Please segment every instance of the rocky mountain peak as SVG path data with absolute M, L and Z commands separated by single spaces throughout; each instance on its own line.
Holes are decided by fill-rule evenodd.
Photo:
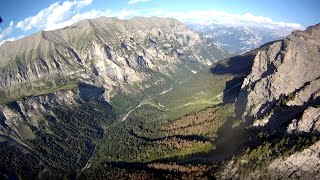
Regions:
M 300 115 L 310 106 L 315 106 L 319 104 L 320 86 L 320 24 L 310 27 L 305 31 L 296 31 L 286 38 L 282 40 L 273 43 L 265 49 L 259 51 L 255 58 L 251 73 L 244 81 L 242 87 L 237 103 L 239 111 L 243 118 L 249 121 L 254 121 L 254 125 L 261 126 L 266 126 L 272 129 L 276 128 Z
M 274 29 L 264 28 L 253 26 L 248 25 L 230 26 L 226 25 L 216 24 L 208 23 L 210 24 L 190 24 L 189 27 L 195 31 L 201 33 L 206 37 L 212 39 L 216 44 L 224 49 L 230 53 L 235 55 L 247 52 L 254 49 L 258 48 L 262 45 L 271 41 L 277 40 L 281 39 L 290 34 L 290 31 L 283 29 Z
M 319 179 L 320 145 L 319 141 L 320 127 L 320 24 L 310 27 L 303 31 L 296 31 L 284 39 L 268 43 L 252 52 L 256 52 L 250 74 L 244 80 L 235 104 L 237 116 L 236 119 L 241 119 L 241 125 L 239 127 L 239 133 L 232 138 L 238 138 L 239 135 L 242 141 L 246 137 L 247 141 L 241 145 L 247 146 L 246 150 L 242 150 L 224 166 L 223 179 Z M 232 132 L 237 130 L 231 127 Z

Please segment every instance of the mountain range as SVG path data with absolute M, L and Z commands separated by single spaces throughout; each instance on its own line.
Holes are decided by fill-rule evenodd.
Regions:
M 264 44 L 272 41 L 281 39 L 290 34 L 292 32 L 287 29 L 281 29 L 279 28 L 273 29 L 265 27 L 257 27 L 248 25 L 248 26 L 243 25 L 233 26 L 209 23 L 210 24 L 189 24 L 188 27 L 193 30 L 202 34 L 206 37 L 213 40 L 215 44 L 224 49 L 229 53 L 235 55 L 247 52 L 254 49 L 259 47 Z
M 43 31 L 16 41 L 3 43 L 0 48 L 0 179 L 93 179 L 157 179 L 161 178 L 196 179 L 233 179 L 262 178 L 266 179 L 287 178 L 319 179 L 320 99 L 320 86 L 319 77 L 320 25 L 311 26 L 304 31 L 296 31 L 284 38 L 265 31 L 270 37 L 261 38 L 263 33 L 243 27 L 237 30 L 229 29 L 239 34 L 233 37 L 226 36 L 234 48 L 238 44 L 242 48 L 230 49 L 220 45 L 216 37 L 222 37 L 223 27 L 212 28 L 209 34 L 195 32 L 182 23 L 174 19 L 153 17 L 149 18 L 138 17 L 128 20 L 102 17 L 97 19 L 85 20 L 64 28 L 52 31 Z M 201 31 L 202 27 L 194 26 L 191 29 Z M 242 38 L 249 40 L 253 36 L 253 40 L 246 44 Z M 241 55 L 233 56 L 229 53 L 241 53 Z M 240 31 L 248 36 L 240 35 Z M 219 35 L 214 38 L 212 33 Z
M 165 20 L 158 18 L 135 18 L 129 21 L 103 17 L 95 20 L 85 20 L 73 25 L 54 31 L 43 31 L 33 35 L 14 42 L 6 42 L 0 47 L 1 69 L 0 89 L 5 96 L 13 99 L 23 96 L 35 94 L 40 90 L 56 88 L 64 85 L 63 81 L 82 81 L 104 87 L 107 91 L 111 91 L 112 88 L 142 82 L 149 80 L 150 72 L 155 72 L 160 74 L 166 76 L 175 71 L 178 66 L 182 64 L 189 68 L 186 64 L 199 63 L 206 67 L 228 55 L 223 50 L 212 44 L 206 39 L 188 29 L 181 23 L 173 19 Z M 105 98 L 109 99 L 108 94 L 104 94 Z M 10 95 L 6 92 L 10 91 Z

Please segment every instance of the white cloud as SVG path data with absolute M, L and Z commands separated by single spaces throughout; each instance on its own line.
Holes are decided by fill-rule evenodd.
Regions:
M 122 9 L 121 11 L 120 9 L 120 12 L 112 14 L 114 15 L 112 16 L 118 17 L 120 19 L 125 19 L 130 18 L 136 16 L 138 16 L 140 14 L 139 11 L 133 10 Z
M 65 27 L 69 25 L 73 24 L 79 21 L 86 19 L 92 19 L 97 18 L 102 16 L 106 16 L 107 17 L 111 16 L 111 10 L 101 11 L 92 10 L 81 14 L 79 13 L 78 13 L 74 15 L 68 20 L 57 23 L 48 23 L 46 26 L 45 30 L 52 30 Z
M 72 18 L 73 13 L 72 11 L 75 7 L 77 3 L 76 1 L 71 2 L 69 1 L 65 1 L 60 5 L 53 9 L 51 13 L 49 13 L 47 17 L 46 28 L 51 27 L 55 24 L 58 23 L 60 23 L 71 18 Z
M 129 0 L 128 3 L 129 4 L 134 4 L 142 2 L 148 2 L 152 0 Z
M 14 26 L 14 22 L 12 21 L 11 21 L 8 27 L 7 27 L 3 30 L 0 29 L 0 40 L 4 38 L 6 36 L 10 34 L 11 34 L 11 33 L 13 30 Z
M 23 35 L 16 37 L 12 37 L 4 40 L 0 42 L 0 47 L 4 42 L 9 41 L 14 41 L 22 38 L 26 36 L 24 35 Z
M 31 16 L 26 18 L 23 20 L 18 22 L 16 26 L 16 28 L 19 28 L 25 31 L 29 30 L 35 27 L 39 29 L 43 28 L 47 22 L 48 18 L 48 15 L 52 13 L 53 10 L 59 6 L 59 2 L 57 2 L 52 4 L 47 8 L 43 9 L 36 14 L 35 16 Z
M 169 12 L 157 10 L 155 14 L 151 11 L 148 15 L 149 16 L 157 15 L 163 17 L 172 17 L 186 23 L 198 23 L 196 24 L 212 23 L 228 25 L 232 26 L 241 25 L 246 25 L 259 26 L 273 28 L 284 28 L 292 30 L 297 29 L 304 29 L 304 27 L 297 23 L 280 22 L 272 20 L 271 18 L 262 16 L 257 16 L 250 13 L 240 14 L 234 14 L 222 11 L 213 10 L 199 11 L 174 12 Z
M 17 23 L 16 27 L 24 31 L 27 31 L 34 28 L 39 29 L 52 30 L 70 25 L 78 21 L 85 19 L 92 18 L 96 18 L 105 15 L 105 16 L 110 15 L 110 10 L 103 11 L 99 11 L 93 10 L 80 14 L 79 11 L 80 9 L 89 6 L 92 2 L 92 0 L 82 0 L 78 1 L 64 1 L 63 3 L 57 2 L 52 4 L 47 8 L 41 10 L 34 16 L 28 17 L 21 21 Z
M 272 25 L 276 27 L 288 28 L 295 29 L 301 29 L 305 28 L 301 25 L 297 23 L 293 23 L 279 22 L 274 21 L 270 18 L 262 16 L 255 16 L 249 13 L 247 13 L 239 17 L 242 21 L 253 22 L 262 25 L 272 26 Z
M 79 1 L 77 4 L 77 7 L 75 8 L 81 9 L 81 8 L 89 6 L 93 1 L 94 0 L 81 0 L 83 1 Z

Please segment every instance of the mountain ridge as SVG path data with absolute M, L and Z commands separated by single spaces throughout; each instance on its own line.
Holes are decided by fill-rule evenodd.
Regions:
M 235 55 L 250 51 L 251 50 L 257 48 L 262 45 L 268 42 L 281 39 L 290 34 L 291 32 L 287 30 L 277 29 L 272 29 L 268 28 L 242 25 L 233 25 L 227 26 L 229 25 L 213 24 L 203 24 L 205 25 L 197 24 L 189 24 L 188 26 L 193 30 L 202 34 L 206 37 L 211 39 L 219 46 L 223 48 L 230 53 Z
M 0 46 L 1 70 L 0 87 L 3 92 L 8 95 L 8 91 L 13 91 L 15 85 L 20 86 L 24 83 L 34 89 L 32 85 L 38 85 L 40 87 L 47 82 L 46 77 L 62 79 L 66 81 L 75 81 L 71 79 L 79 78 L 83 81 L 105 87 L 110 90 L 113 86 L 120 86 L 148 81 L 148 71 L 153 72 L 158 72 L 164 76 L 168 76 L 170 72 L 176 71 L 180 65 L 189 62 L 196 63 L 203 67 L 227 56 L 227 53 L 213 45 L 208 43 L 204 38 L 188 29 L 180 22 L 174 19 L 158 18 L 134 18 L 130 20 L 121 20 L 114 18 L 109 18 L 103 17 L 93 20 L 84 20 L 70 26 L 56 30 L 50 31 L 43 31 L 16 41 L 4 43 Z

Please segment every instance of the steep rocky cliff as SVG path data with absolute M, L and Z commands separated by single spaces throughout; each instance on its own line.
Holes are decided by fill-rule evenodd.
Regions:
M 245 79 L 236 102 L 236 111 L 239 119 L 243 120 L 243 128 L 242 132 L 243 136 L 247 138 L 246 143 L 241 146 L 242 151 L 224 166 L 223 172 L 220 178 L 251 179 L 261 178 L 272 179 L 319 179 L 320 171 L 319 143 L 320 135 L 320 54 L 320 24 L 309 27 L 304 31 L 295 31 L 285 39 L 271 43 L 259 49 L 258 53 L 256 54 L 251 72 Z
M 251 73 L 244 81 L 241 92 L 238 99 L 237 104 L 240 111 L 239 112 L 245 120 L 250 121 L 257 120 L 254 125 L 263 126 L 268 124 L 273 128 L 279 126 L 301 113 L 309 106 L 319 104 L 320 78 L 320 25 L 309 27 L 305 32 L 297 31 L 283 40 L 272 43 L 267 49 L 259 51 L 255 58 Z M 281 117 L 280 109 L 288 111 Z

